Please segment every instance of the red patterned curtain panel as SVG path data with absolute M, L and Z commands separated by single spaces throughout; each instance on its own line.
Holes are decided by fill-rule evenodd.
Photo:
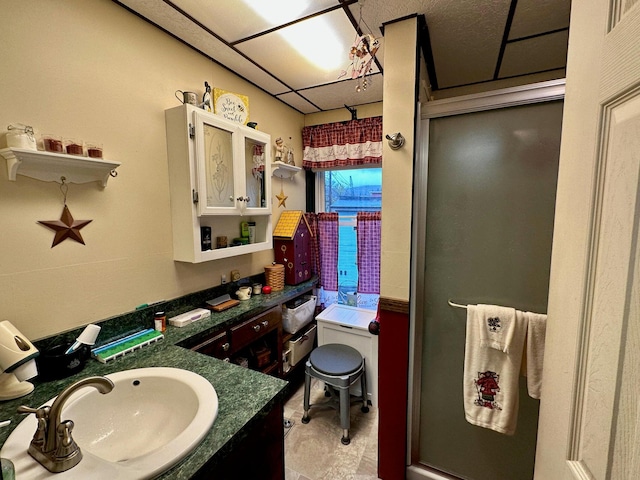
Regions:
M 357 242 L 358 287 L 357 288 L 358 293 L 376 294 L 380 294 L 380 259 L 381 251 L 380 247 L 381 235 L 381 212 L 358 212 L 356 220 Z
M 382 117 L 372 117 L 342 122 L 304 127 L 302 132 L 304 153 L 303 154 L 303 167 L 307 169 L 327 169 L 339 167 L 381 164 L 382 160 Z
M 313 213 L 305 213 L 304 215 L 312 234 L 311 243 L 311 272 L 318 276 L 318 286 L 322 286 L 322 282 L 320 264 L 320 259 L 318 235 L 318 227 L 317 214 Z
M 339 228 L 339 218 L 338 213 L 318 213 L 317 216 L 318 241 L 320 273 L 321 283 L 318 285 L 327 290 L 334 291 L 338 291 L 338 250 Z

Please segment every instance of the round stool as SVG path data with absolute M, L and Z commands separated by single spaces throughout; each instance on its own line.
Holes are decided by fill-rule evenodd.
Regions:
M 350 409 L 351 403 L 349 389 L 356 381 L 360 380 L 362 393 L 362 404 L 361 411 L 365 413 L 369 411 L 367 400 L 365 360 L 357 350 L 347 345 L 337 344 L 326 344 L 314 349 L 306 363 L 305 368 L 304 411 L 302 422 L 306 424 L 310 421 L 309 412 L 311 405 L 309 401 L 311 378 L 317 378 L 334 389 L 339 390 L 338 406 L 343 434 L 341 441 L 345 446 L 350 443 L 349 429 L 350 425 Z M 333 402 L 320 404 L 316 406 L 334 406 Z

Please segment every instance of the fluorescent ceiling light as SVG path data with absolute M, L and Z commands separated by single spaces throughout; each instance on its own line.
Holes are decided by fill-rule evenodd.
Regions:
M 336 70 L 348 62 L 348 50 L 350 45 L 344 42 L 330 23 L 322 16 L 317 16 L 279 30 L 278 33 L 302 56 L 314 65 L 326 71 Z M 291 0 L 242 0 L 272 26 L 287 23 L 299 17 L 307 8 L 309 1 Z
M 273 26 L 279 25 L 290 21 L 299 17 L 302 12 L 304 12 L 307 7 L 311 2 L 309 0 L 305 1 L 299 0 L 244 0 L 242 1 Z

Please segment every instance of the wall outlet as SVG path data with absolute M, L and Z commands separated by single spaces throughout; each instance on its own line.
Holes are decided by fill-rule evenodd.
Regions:
M 231 270 L 230 275 L 231 281 L 236 282 L 240 280 L 240 274 L 239 270 Z
M 227 279 L 226 274 L 222 274 L 221 277 L 221 284 L 225 284 L 227 283 Z

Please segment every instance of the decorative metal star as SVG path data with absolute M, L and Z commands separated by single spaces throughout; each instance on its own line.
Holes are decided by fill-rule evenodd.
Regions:
M 65 204 L 61 215 L 60 220 L 52 221 L 39 221 L 37 222 L 55 231 L 55 235 L 51 249 L 68 238 L 72 239 L 84 245 L 85 243 L 80 233 L 80 229 L 81 229 L 93 220 L 74 220 L 66 204 Z
M 284 193 L 282 189 L 279 195 L 276 195 L 276 197 L 279 201 L 279 203 L 278 207 L 280 207 L 282 206 L 286 208 L 286 203 L 285 203 L 288 198 Z

